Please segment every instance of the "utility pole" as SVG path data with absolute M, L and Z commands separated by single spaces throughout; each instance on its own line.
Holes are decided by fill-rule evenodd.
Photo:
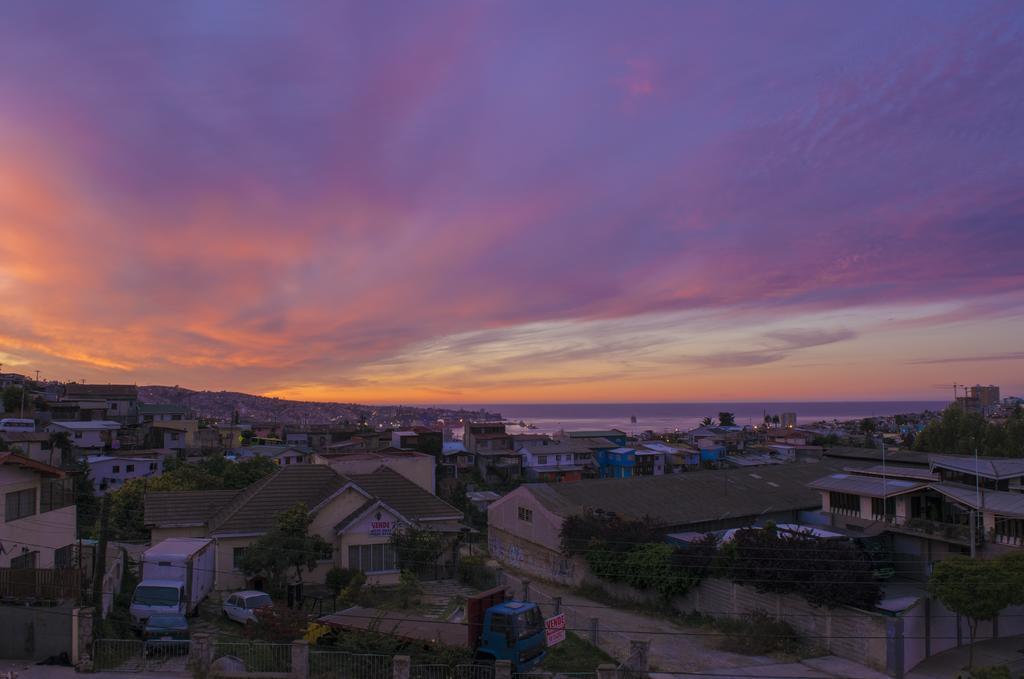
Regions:
M 108 531 L 110 496 L 104 495 L 101 507 L 99 534 L 97 549 L 94 560 L 93 589 L 93 604 L 97 612 L 102 614 L 103 596 L 103 582 L 105 571 L 106 556 L 108 537 Z

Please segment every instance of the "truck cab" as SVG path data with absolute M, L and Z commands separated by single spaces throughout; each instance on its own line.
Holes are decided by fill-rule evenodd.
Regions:
M 508 601 L 491 606 L 485 610 L 482 628 L 477 645 L 477 656 L 483 660 L 510 660 L 514 671 L 518 673 L 527 672 L 545 657 L 545 632 L 543 616 L 535 603 L 516 601 Z
M 153 614 L 185 614 L 187 607 L 183 582 L 176 580 L 161 580 L 153 579 L 140 581 L 133 594 L 129 609 L 132 624 L 142 627 Z

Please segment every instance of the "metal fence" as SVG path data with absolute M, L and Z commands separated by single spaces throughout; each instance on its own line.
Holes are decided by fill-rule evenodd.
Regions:
M 410 666 L 410 679 L 494 679 L 495 673 L 493 664 L 466 663 L 453 666 L 442 664 L 423 664 Z
M 149 673 L 166 672 L 180 673 L 186 670 L 188 660 L 190 644 L 189 640 L 152 640 L 144 641 L 136 639 L 98 639 L 93 642 L 93 661 L 96 670 L 119 672 L 145 672 Z
M 340 651 L 318 650 L 311 650 L 309 654 L 309 675 L 311 679 L 341 678 L 346 679 L 392 679 L 392 657 L 378 654 L 356 654 Z
M 283 673 L 291 671 L 291 664 L 292 644 L 285 644 L 258 642 L 216 642 L 214 646 L 214 659 L 227 656 L 236 658 L 243 663 L 247 672 L 266 672 Z

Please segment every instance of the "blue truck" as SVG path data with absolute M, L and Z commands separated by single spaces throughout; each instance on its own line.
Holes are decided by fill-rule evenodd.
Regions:
M 496 588 L 468 598 L 464 622 L 444 621 L 413 614 L 360 607 L 353 607 L 321 618 L 320 622 L 337 629 L 373 631 L 412 640 L 425 641 L 439 645 L 471 648 L 478 663 L 489 663 L 499 660 L 509 660 L 515 673 L 527 672 L 543 661 L 546 655 L 545 628 L 543 616 L 536 603 L 508 600 L 504 588 Z

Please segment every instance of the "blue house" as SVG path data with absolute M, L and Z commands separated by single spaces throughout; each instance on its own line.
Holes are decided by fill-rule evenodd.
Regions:
M 633 478 L 636 459 L 636 453 L 634 449 L 625 447 L 620 447 L 608 450 L 601 450 L 597 452 L 597 458 L 601 478 Z

